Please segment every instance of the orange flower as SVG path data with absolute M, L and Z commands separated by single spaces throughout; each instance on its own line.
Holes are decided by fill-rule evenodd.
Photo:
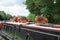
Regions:
M 40 23 L 40 24 L 44 23 L 48 23 L 48 19 L 46 17 L 40 16 L 36 16 L 35 21 L 36 19 L 36 23 Z

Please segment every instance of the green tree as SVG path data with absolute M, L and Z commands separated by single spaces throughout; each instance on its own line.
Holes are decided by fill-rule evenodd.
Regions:
M 8 20 L 12 18 L 13 17 L 9 14 L 6 14 L 6 20 Z
M 30 12 L 34 14 L 39 14 L 40 12 L 40 8 L 41 10 L 40 5 L 40 4 L 37 5 L 34 0 L 26 0 L 27 10 L 28 8 Z
M 13 17 L 9 14 L 7 14 L 3 11 L 0 11 L 0 20 L 9 20 L 9 19 Z
M 0 11 L 0 20 L 5 20 L 6 15 L 4 11 Z
M 33 14 L 29 14 L 28 18 L 30 18 L 28 19 L 32 21 L 35 22 L 35 16 L 37 15 Z
M 59 17 L 60 13 L 60 0 L 26 0 L 27 9 L 32 13 L 37 15 L 38 13 L 39 15 L 42 14 L 48 18 L 50 23 L 56 23 L 54 22 L 59 23 L 60 23 L 58 20 L 60 19 L 60 15 Z M 55 3 L 54 4 L 54 2 L 55 2 Z

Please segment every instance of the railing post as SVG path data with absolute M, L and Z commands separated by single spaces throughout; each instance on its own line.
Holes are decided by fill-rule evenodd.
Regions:
M 30 35 L 31 34 L 27 33 L 26 40 L 30 40 Z
M 58 40 L 60 40 L 60 36 L 58 36 Z
M 11 40 L 15 40 L 16 38 L 16 26 L 14 26 L 14 28 L 13 39 Z

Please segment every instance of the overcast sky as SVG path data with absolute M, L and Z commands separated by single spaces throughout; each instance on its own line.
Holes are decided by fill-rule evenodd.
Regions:
M 24 16 L 28 16 L 29 12 L 26 8 L 26 4 L 25 6 L 24 3 L 26 0 L 0 0 L 0 11 L 6 11 L 4 12 L 8 13 L 12 15 L 17 15 L 15 16 L 19 15 Z

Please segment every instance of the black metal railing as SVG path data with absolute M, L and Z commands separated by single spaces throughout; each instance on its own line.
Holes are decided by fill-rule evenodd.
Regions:
M 21 34 L 25 35 L 25 39 L 24 40 L 60 40 L 60 33 L 53 32 L 48 30 L 39 30 L 39 29 L 35 29 L 35 28 L 27 28 L 22 26 L 22 25 L 13 25 L 13 24 L 7 24 L 7 23 L 5 23 L 3 24 L 3 29 L 2 29 L 4 33 L 8 34 L 6 36 L 8 36 L 11 40 L 15 40 L 19 38 L 18 36 L 20 36 Z M 16 34 L 19 33 L 20 35 L 17 36 Z M 10 35 L 12 35 L 11 37 Z M 20 33 L 22 33 L 20 34 Z M 31 39 L 32 38 L 32 39 Z

